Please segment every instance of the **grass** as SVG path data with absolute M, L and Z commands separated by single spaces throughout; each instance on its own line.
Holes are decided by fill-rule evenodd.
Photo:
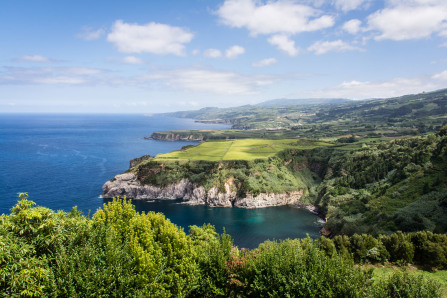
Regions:
M 435 272 L 431 272 L 420 270 L 410 267 L 406 269 L 411 275 L 415 275 L 417 276 L 422 275 L 424 278 L 433 280 L 437 282 L 441 285 L 441 289 L 442 297 L 447 297 L 447 270 L 442 270 Z M 374 272 L 373 270 L 374 278 L 377 282 L 379 282 L 384 279 L 389 277 L 396 270 L 401 270 L 397 267 L 379 266 L 373 266 Z
M 280 139 L 276 140 L 270 139 L 235 139 L 237 140 L 219 141 L 210 141 L 204 142 L 194 147 L 189 148 L 185 150 L 178 150 L 168 153 L 160 154 L 155 157 L 155 160 L 206 160 L 210 161 L 229 160 L 244 160 L 265 159 L 276 154 L 281 151 L 287 149 L 310 149 L 322 146 L 328 146 L 331 144 L 319 141 L 300 139 Z

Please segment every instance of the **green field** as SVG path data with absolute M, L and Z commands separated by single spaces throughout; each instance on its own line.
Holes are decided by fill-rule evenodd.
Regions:
M 175 151 L 168 153 L 160 154 L 155 157 L 155 160 L 207 160 L 211 161 L 228 160 L 245 160 L 262 159 L 270 157 L 283 150 L 288 149 L 310 149 L 322 146 L 328 146 L 331 144 L 320 141 L 300 139 L 282 139 L 278 140 L 258 139 L 236 139 L 238 140 L 218 141 L 210 141 L 204 142 L 196 146 L 185 149 Z

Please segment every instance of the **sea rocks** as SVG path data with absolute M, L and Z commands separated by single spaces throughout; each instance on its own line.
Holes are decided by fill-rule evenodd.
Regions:
M 134 173 L 125 173 L 116 176 L 110 181 L 106 182 L 103 186 L 103 197 L 109 198 L 114 197 L 126 197 L 138 200 L 168 199 L 182 199 L 182 203 L 193 205 L 206 205 L 214 207 L 261 208 L 274 206 L 291 205 L 297 203 L 303 194 L 302 190 L 291 192 L 286 192 L 281 194 L 263 193 L 254 196 L 250 194 L 243 198 L 237 196 L 237 190 L 232 180 L 227 181 L 224 186 L 224 190 L 220 190 L 216 187 L 211 187 L 208 191 L 202 186 L 193 185 L 188 179 L 183 179 L 177 183 L 172 184 L 165 187 L 161 187 L 146 185 L 141 185 Z

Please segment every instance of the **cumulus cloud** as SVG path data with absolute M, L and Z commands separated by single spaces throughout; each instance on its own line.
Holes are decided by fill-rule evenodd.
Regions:
M 123 58 L 123 62 L 129 64 L 142 64 L 144 63 L 141 59 L 134 56 L 127 56 Z
M 309 47 L 308 48 L 309 51 L 313 52 L 317 55 L 325 54 L 326 53 L 332 51 L 339 52 L 343 52 L 357 50 L 362 50 L 362 49 L 351 45 L 341 40 L 338 40 L 334 41 L 320 41 L 316 42 Z
M 19 58 L 20 61 L 37 62 L 50 62 L 53 61 L 49 58 L 43 56 L 37 55 L 26 55 Z
M 366 0 L 335 0 L 335 6 L 336 8 L 345 12 L 353 10 L 360 8 L 363 4 L 369 2 Z
M 106 59 L 109 61 L 118 62 L 123 63 L 136 65 L 140 64 L 144 64 L 144 61 L 141 59 L 137 57 L 133 56 L 126 56 L 124 57 L 110 57 Z
M 274 35 L 268 39 L 269 43 L 276 46 L 276 47 L 290 56 L 294 56 L 298 55 L 300 51 L 299 47 L 295 47 L 295 42 L 292 40 L 286 35 Z
M 351 34 L 356 34 L 360 31 L 362 22 L 360 20 L 356 19 L 353 19 L 348 21 L 343 24 L 342 29 Z
M 34 68 L 12 67 L 6 67 L 0 76 L 0 84 L 61 84 L 76 85 L 86 83 L 94 79 L 96 75 L 103 73 L 104 71 L 100 69 L 83 67 L 38 67 Z
M 105 34 L 105 30 L 101 28 L 96 30 L 90 27 L 84 27 L 80 30 L 82 31 L 75 36 L 78 38 L 83 39 L 87 41 L 95 40 L 98 39 Z
M 245 48 L 242 47 L 237 45 L 234 45 L 226 50 L 225 54 L 226 58 L 231 59 L 233 59 L 240 55 L 245 53 Z
M 369 29 L 378 32 L 374 39 L 379 40 L 388 39 L 397 41 L 415 39 L 426 38 L 435 33 L 442 33 L 442 31 L 447 25 L 447 1 L 443 0 L 409 0 L 407 1 L 395 0 L 390 2 L 390 6 L 371 14 L 368 18 Z
M 222 54 L 220 50 L 214 49 L 209 49 L 205 50 L 203 54 L 205 57 L 212 58 L 218 58 L 222 56 Z
M 120 52 L 131 53 L 149 53 L 163 55 L 168 54 L 172 54 L 180 56 L 184 56 L 185 43 L 189 43 L 193 38 L 193 34 L 186 30 L 181 28 L 152 22 L 144 25 L 126 23 L 121 20 L 119 20 L 114 23 L 110 32 L 107 37 L 107 41 L 114 43 Z
M 436 80 L 447 81 L 447 70 L 445 71 L 444 71 L 440 73 L 433 75 L 432 78 Z
M 257 93 L 257 89 L 261 86 L 268 85 L 273 83 L 273 79 L 265 76 L 246 76 L 233 72 L 202 69 L 194 69 L 180 69 L 155 72 L 149 75 L 144 76 L 139 79 L 141 83 L 149 81 L 160 80 L 164 82 L 168 86 L 174 89 L 180 89 L 195 92 L 203 92 L 229 95 L 240 94 L 244 95 Z
M 271 1 L 264 3 L 260 1 L 250 0 L 226 0 L 219 8 L 216 12 L 222 23 L 231 27 L 240 28 L 246 28 L 251 34 L 255 36 L 259 34 L 295 34 L 303 32 L 315 31 L 334 26 L 334 17 L 330 15 L 324 15 L 322 11 L 316 9 L 310 6 L 299 4 L 297 2 L 281 0 L 275 2 Z
M 263 67 L 275 64 L 278 61 L 274 58 L 267 58 L 259 61 L 254 62 L 252 65 L 252 66 L 257 67 Z
M 407 94 L 413 94 L 431 90 L 445 88 L 445 81 L 438 82 L 432 79 L 437 75 L 430 77 L 422 77 L 396 78 L 385 81 L 359 81 L 355 80 L 344 82 L 337 86 L 320 90 L 309 91 L 299 96 L 320 97 L 360 99 L 379 98 L 384 98 L 400 96 Z M 436 79 L 440 78 L 441 80 L 445 75 L 447 78 L 447 73 L 441 73 Z

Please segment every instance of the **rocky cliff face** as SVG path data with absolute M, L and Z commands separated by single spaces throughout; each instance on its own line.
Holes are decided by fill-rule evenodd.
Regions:
M 155 132 L 149 137 L 145 137 L 145 139 L 149 139 L 167 141 L 203 141 L 203 135 L 196 135 L 198 136 L 193 135 L 173 133 L 159 133 Z
M 256 196 L 248 195 L 244 198 L 239 198 L 232 180 L 228 180 L 224 185 L 225 191 L 220 191 L 217 187 L 213 187 L 207 191 L 203 186 L 195 186 L 187 179 L 183 179 L 177 183 L 169 185 L 165 187 L 158 187 L 147 185 L 141 185 L 136 176 L 132 173 L 124 173 L 117 176 L 103 185 L 103 197 L 109 198 L 126 196 L 138 200 L 167 199 L 181 199 L 185 204 L 198 205 L 206 205 L 215 207 L 259 208 L 294 204 L 297 203 L 303 194 L 303 190 L 292 192 L 288 192 L 280 194 L 270 194 L 262 193 Z

